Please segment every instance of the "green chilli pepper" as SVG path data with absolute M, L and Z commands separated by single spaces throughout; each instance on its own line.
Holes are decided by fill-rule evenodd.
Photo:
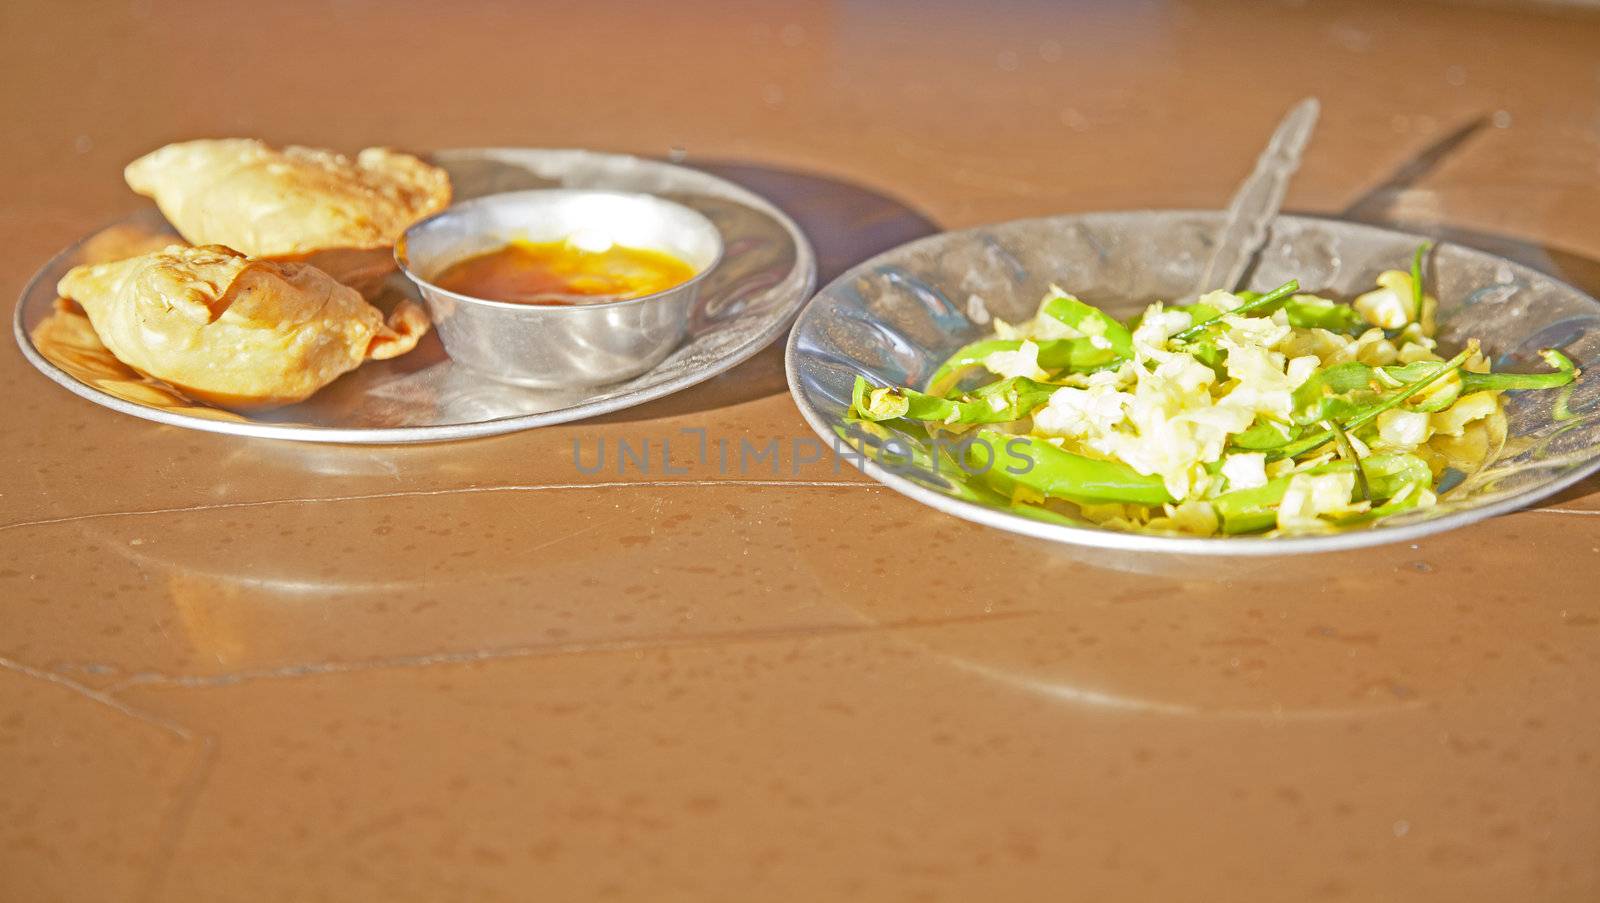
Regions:
M 1101 339 L 1100 347 L 1107 354 L 1106 361 L 1132 357 L 1132 334 L 1126 326 L 1101 310 L 1070 295 L 1058 292 L 1046 301 L 1042 309 L 1045 314 L 1082 334 L 1093 342 L 1095 338 Z
M 1365 331 L 1368 326 L 1358 311 L 1348 305 L 1307 295 L 1296 295 L 1285 302 L 1284 309 L 1290 325 L 1297 328 L 1319 328 L 1340 334 L 1355 335 Z
M 1364 475 L 1369 498 L 1376 501 L 1408 495 L 1398 506 L 1377 508 L 1340 522 L 1354 522 L 1358 519 L 1368 519 L 1381 509 L 1391 513 L 1414 505 L 1422 490 L 1432 486 L 1432 474 L 1426 463 L 1418 456 L 1406 453 L 1368 455 L 1359 461 L 1333 461 L 1299 472 L 1310 475 L 1355 471 Z M 1295 473 L 1274 479 L 1261 486 L 1224 493 L 1211 501 L 1223 532 L 1233 534 L 1258 532 L 1275 527 L 1277 523 L 1277 509 Z
M 1233 534 L 1259 532 L 1277 525 L 1277 508 L 1288 488 L 1293 475 L 1273 479 L 1260 486 L 1228 492 L 1210 500 L 1223 533 Z M 1337 461 L 1317 466 L 1303 472 L 1309 474 L 1319 474 L 1351 469 L 1349 462 Z
M 1175 311 L 1187 313 L 1191 316 L 1191 324 L 1207 320 L 1212 320 L 1222 315 L 1224 311 L 1207 304 L 1197 302 L 1186 305 L 1177 305 L 1169 309 Z M 1244 298 L 1246 294 L 1259 297 L 1258 293 L 1238 293 L 1238 297 Z M 1142 312 L 1135 321 L 1136 325 L 1144 320 Z
M 1544 349 L 1539 351 L 1540 357 L 1555 371 L 1550 373 L 1530 374 L 1506 373 L 1475 373 L 1467 370 L 1461 373 L 1464 393 L 1488 390 L 1524 390 L 1562 387 L 1574 382 L 1581 374 L 1571 359 L 1559 350 Z
M 1357 362 L 1341 363 L 1320 371 L 1296 389 L 1293 396 L 1294 412 L 1292 418 L 1296 424 L 1306 425 L 1330 419 L 1343 419 L 1385 399 L 1389 391 L 1433 375 L 1446 367 L 1443 362 L 1417 361 L 1409 364 L 1375 367 Z M 1437 412 L 1449 407 L 1464 394 L 1487 390 L 1499 391 L 1553 388 L 1571 384 L 1580 373 L 1568 356 L 1554 349 L 1544 349 L 1539 354 L 1555 371 L 1550 373 L 1530 374 L 1460 372 L 1458 381 L 1428 395 L 1422 402 L 1410 407 L 1421 412 Z
M 1432 471 L 1423 459 L 1412 453 L 1380 453 L 1367 456 L 1361 460 L 1374 499 L 1382 500 L 1397 497 L 1407 490 L 1426 489 L 1432 486 L 1433 478 Z
M 1358 416 L 1372 406 L 1385 402 L 1395 390 L 1439 373 L 1446 365 L 1441 361 L 1419 361 L 1405 365 L 1376 367 L 1358 362 L 1346 362 L 1332 366 L 1315 374 L 1294 391 L 1292 398 L 1293 408 L 1291 419 L 1296 425 L 1305 426 L 1328 420 L 1344 420 Z M 1433 412 L 1446 409 L 1462 395 L 1462 382 L 1458 380 L 1440 387 L 1409 408 L 1423 412 Z
M 1330 425 L 1341 458 L 1353 466 L 1357 499 L 1363 501 L 1372 501 L 1373 494 L 1359 453 L 1351 441 L 1348 433 L 1334 420 Z
M 1375 387 L 1377 368 L 1357 362 L 1345 362 L 1313 374 L 1292 393 L 1292 408 L 1291 419 L 1296 425 L 1304 426 L 1330 419 L 1349 418 L 1365 408 L 1383 401 L 1384 393 Z
M 1132 357 L 1132 336 L 1127 326 L 1095 307 L 1065 293 L 1055 293 L 1043 305 L 1043 313 L 1081 333 L 1083 337 L 1035 340 L 1040 368 L 1048 372 L 1086 373 L 1113 367 Z M 945 361 L 929 380 L 928 392 L 942 395 L 953 387 L 964 371 L 981 365 L 991 353 L 1019 350 L 1023 340 L 987 339 L 964 346 Z
M 1423 263 L 1426 255 L 1432 247 L 1432 241 L 1424 241 L 1418 247 L 1414 253 L 1410 272 L 1412 284 L 1412 314 L 1413 322 L 1421 322 L 1424 314 L 1425 296 L 1423 281 Z
M 1285 311 L 1290 325 L 1297 328 L 1321 328 L 1333 332 L 1354 335 L 1365 331 L 1368 327 L 1361 315 L 1352 306 L 1313 295 L 1296 294 L 1282 301 L 1281 307 Z M 1199 303 L 1173 308 L 1191 313 L 1197 323 L 1203 319 L 1213 320 L 1226 312 Z M 1264 296 L 1262 292 L 1240 291 L 1233 294 L 1248 304 L 1260 301 Z M 1253 313 L 1269 312 L 1276 305 L 1263 303 L 1258 307 L 1247 308 Z
M 1352 432 L 1376 419 L 1379 415 L 1402 404 L 1408 399 L 1444 377 L 1456 371 L 1479 347 L 1474 339 L 1462 352 L 1429 374 L 1406 385 L 1380 402 L 1354 412 L 1348 421 L 1340 425 L 1345 431 Z M 1333 430 L 1326 430 L 1267 453 L 1274 460 L 1297 457 L 1333 440 L 1335 435 Z
M 1086 337 L 1035 341 L 1039 350 L 1038 359 L 1041 369 L 1051 372 L 1092 372 L 1119 362 L 1108 356 L 1106 349 L 1097 347 Z M 938 368 L 929 380 L 927 392 L 934 394 L 944 394 L 953 387 L 965 371 L 978 366 L 992 353 L 1019 350 L 1023 340 L 989 339 L 973 343 L 959 349 Z
M 1243 432 L 1235 435 L 1231 443 L 1234 448 L 1250 451 L 1265 451 L 1279 448 L 1299 437 L 1302 430 L 1294 425 L 1271 420 L 1260 420 Z
M 1008 493 L 1020 486 L 1046 497 L 1082 503 L 1123 503 L 1155 506 L 1175 501 L 1159 476 L 1142 474 L 1124 463 L 1095 459 L 1064 451 L 1046 440 L 981 429 L 967 449 L 966 458 L 969 471 L 982 473 L 991 484 Z
M 1195 323 L 1189 327 L 1174 334 L 1170 338 L 1177 341 L 1187 341 L 1198 335 L 1210 326 L 1218 322 L 1227 314 L 1240 315 L 1270 308 L 1280 300 L 1297 292 L 1300 287 L 1297 279 L 1289 281 L 1267 293 L 1246 302 L 1233 310 Z
M 1042 383 L 1023 377 L 1010 378 L 982 387 L 955 400 L 902 388 L 873 388 L 864 377 L 858 376 L 852 398 L 852 413 L 863 420 L 880 421 L 898 418 L 948 424 L 975 424 L 1009 422 L 1020 419 L 1046 403 L 1059 386 Z
M 1413 454 L 1396 453 L 1367 456 L 1362 462 L 1375 498 L 1389 500 L 1362 513 L 1350 515 L 1336 520 L 1341 527 L 1374 521 L 1416 507 L 1422 497 L 1422 491 L 1431 488 L 1433 481 L 1432 472 L 1422 459 Z

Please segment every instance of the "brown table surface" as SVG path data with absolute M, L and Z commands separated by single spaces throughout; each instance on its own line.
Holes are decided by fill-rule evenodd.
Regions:
M 1199 574 L 1151 564 L 1142 575 L 938 514 L 843 469 L 584 476 L 572 466 L 573 444 L 670 439 L 686 428 L 784 442 L 811 435 L 785 392 L 778 348 L 695 390 L 597 421 L 433 447 L 309 447 L 188 432 L 122 416 L 73 397 L 31 370 L 8 341 L 0 356 L 8 420 L 0 453 L 0 900 L 238 900 L 1593 900 L 1600 896 L 1600 483 L 1592 480 L 1542 506 L 1418 543 Z M 1287 203 L 1291 209 L 1450 228 L 1600 291 L 1600 14 L 1557 5 L 1503 8 L 1415 3 L 1047 3 L 575 4 L 344 2 L 328 6 L 20 3 L 0 6 L 0 288 L 12 298 L 51 253 L 143 203 L 119 179 L 124 162 L 168 140 L 229 134 L 337 147 L 578 146 L 721 163 L 797 212 L 822 252 L 825 277 L 882 246 L 932 230 L 1070 210 L 1222 206 L 1284 109 L 1308 93 L 1322 97 L 1324 119 Z

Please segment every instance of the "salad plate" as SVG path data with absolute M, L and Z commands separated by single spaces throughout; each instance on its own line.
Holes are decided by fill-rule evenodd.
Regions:
M 859 418 L 860 379 L 868 386 L 923 389 L 955 351 L 994 334 L 996 321 L 1027 322 L 1054 285 L 1119 319 L 1130 320 L 1155 301 L 1180 302 L 1189 296 L 1215 245 L 1225 215 L 1206 211 L 1134 211 L 1047 217 L 942 234 L 908 244 L 866 261 L 833 281 L 800 313 L 786 351 L 791 394 L 814 431 L 866 474 L 897 491 L 949 514 L 1021 534 L 1090 547 L 1203 555 L 1257 555 L 1338 550 L 1412 539 L 1529 505 L 1600 469 L 1600 387 L 1583 377 L 1558 390 L 1503 393 L 1505 440 L 1486 460 L 1435 485 L 1433 504 L 1346 526 L 1296 535 L 1198 536 L 1152 529 L 1126 531 L 1051 510 L 1045 517 L 974 485 L 973 474 L 939 465 L 939 442 L 907 419 Z M 1540 371 L 1540 351 L 1557 348 L 1581 367 L 1600 359 L 1600 303 L 1571 286 L 1514 262 L 1460 245 L 1435 247 L 1426 266 L 1426 290 L 1437 299 L 1437 338 L 1442 355 L 1476 339 L 1496 373 Z M 1304 216 L 1278 216 L 1239 290 L 1267 291 L 1296 279 L 1304 292 L 1346 300 L 1368 291 L 1383 272 L 1406 267 L 1424 237 L 1372 226 Z
M 158 382 L 141 377 L 105 354 L 84 320 L 65 317 L 57 306 L 57 281 L 75 265 L 138 254 L 177 239 L 176 233 L 153 208 L 86 238 L 47 263 L 29 283 L 15 310 L 14 335 L 25 357 L 46 376 L 80 397 L 120 412 L 178 427 L 246 436 L 329 443 L 386 444 L 441 441 L 485 436 L 582 419 L 631 407 L 700 383 L 737 365 L 779 337 L 814 288 L 817 259 L 800 228 L 771 202 L 729 181 L 695 169 L 637 157 L 580 150 L 503 148 L 444 150 L 431 155 L 431 162 L 448 172 L 457 200 L 535 189 L 594 189 L 655 195 L 698 212 L 718 229 L 726 253 L 701 279 L 684 342 L 646 373 L 608 386 L 533 388 L 491 379 L 451 360 L 433 331 L 409 355 L 365 364 L 305 401 L 266 412 L 237 413 L 193 402 Z M 415 295 L 415 289 L 397 272 L 382 287 L 390 302 Z

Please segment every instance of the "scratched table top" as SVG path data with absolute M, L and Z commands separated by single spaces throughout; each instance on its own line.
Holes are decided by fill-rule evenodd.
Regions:
M 1592 699 L 1600 668 L 1600 482 L 1591 480 L 1543 505 L 1419 543 L 1196 573 L 1156 562 L 1109 562 L 959 521 L 898 496 L 815 450 L 786 390 L 776 347 L 697 389 L 597 420 L 467 443 L 416 447 L 315 447 L 181 431 L 99 409 L 43 379 L 9 343 L 0 353 L 7 417 L 0 453 L 0 900 L 921 900 L 1198 899 L 1591 900 L 1600 895 L 1600 731 Z M 52 4 L 23 0 L 0 7 L 0 286 L 11 299 L 51 253 L 145 204 L 121 184 L 123 163 L 171 139 L 235 134 L 352 150 L 369 145 L 586 147 L 684 160 L 755 188 L 791 212 L 816 242 L 824 280 L 880 249 L 941 229 L 1066 211 L 1222 206 L 1285 108 L 1319 95 L 1324 117 L 1286 207 L 1426 230 L 1503 253 L 1600 294 L 1600 13 L 1567 4 L 1021 3 L 979 9 L 951 3 L 629 4 Z

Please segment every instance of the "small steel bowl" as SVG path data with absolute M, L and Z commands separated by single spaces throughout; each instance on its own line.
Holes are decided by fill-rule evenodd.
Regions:
M 602 385 L 632 378 L 653 368 L 682 342 L 703 280 L 721 260 L 724 246 L 718 229 L 698 211 L 653 195 L 594 190 L 552 189 L 502 193 L 466 201 L 409 227 L 394 251 L 400 268 L 418 287 L 451 359 L 497 380 L 537 388 Z M 450 265 L 470 256 L 490 252 L 514 240 L 549 242 L 570 239 L 600 244 L 611 243 L 666 252 L 693 267 L 696 276 L 667 290 L 634 298 L 569 305 L 512 303 L 468 296 L 442 288 L 429 281 Z

